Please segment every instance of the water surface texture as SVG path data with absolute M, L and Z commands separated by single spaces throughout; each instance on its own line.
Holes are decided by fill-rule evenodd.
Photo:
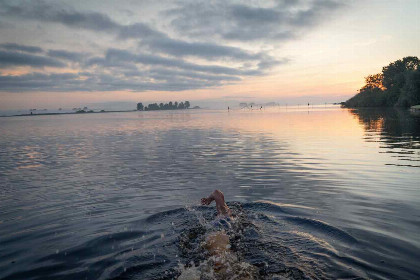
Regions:
M 220 278 L 212 269 L 212 261 L 203 247 L 203 242 L 209 233 L 219 229 L 214 225 L 215 207 L 199 206 L 200 198 L 217 188 L 223 191 L 236 216 L 235 220 L 222 227 L 230 239 L 232 257 L 228 262 L 231 270 L 245 279 L 416 279 L 420 277 L 420 118 L 398 110 L 350 110 L 324 106 L 312 108 L 275 108 L 260 110 L 241 110 L 221 111 L 199 110 L 143 112 L 0 118 L 0 279 L 172 279 L 185 276 L 205 279 Z

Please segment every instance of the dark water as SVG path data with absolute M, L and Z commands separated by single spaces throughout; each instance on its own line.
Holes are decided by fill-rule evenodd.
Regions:
M 220 277 L 212 271 L 211 259 L 202 245 L 207 236 L 219 228 L 214 227 L 215 211 L 213 207 L 198 206 L 200 198 L 207 195 L 216 188 L 221 189 L 237 217 L 224 228 L 230 240 L 232 258 L 228 265 L 235 274 L 257 279 L 420 279 L 420 119 L 407 111 L 387 110 L 368 110 L 350 111 L 334 107 L 305 110 L 278 108 L 261 111 L 214 111 L 196 110 L 169 112 L 147 112 L 83 115 L 0 118 L 0 279 L 170 279 L 187 276 L 208 279 Z

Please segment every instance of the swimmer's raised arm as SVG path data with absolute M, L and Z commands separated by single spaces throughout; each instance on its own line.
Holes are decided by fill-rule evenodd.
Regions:
M 216 202 L 216 206 L 218 214 L 219 215 L 231 216 L 231 211 L 225 202 L 223 193 L 219 190 L 215 190 L 210 196 L 206 198 L 202 198 L 201 201 L 202 205 L 209 205 L 213 200 Z

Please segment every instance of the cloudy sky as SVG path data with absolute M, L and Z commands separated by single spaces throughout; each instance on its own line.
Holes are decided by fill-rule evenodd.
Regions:
M 364 76 L 378 72 L 390 62 L 408 55 L 420 56 L 420 0 L 406 0 L 338 1 L 334 0 L 212 1 L 189 0 L 185 1 L 110 1 L 104 0 L 40 1 L 0 0 L 0 109 L 49 108 L 82 106 L 86 104 L 113 102 L 166 102 L 172 100 L 189 100 L 197 104 L 229 104 L 239 102 L 262 102 L 273 101 L 290 104 L 308 101 L 318 103 L 342 101 L 354 94 L 362 85 Z

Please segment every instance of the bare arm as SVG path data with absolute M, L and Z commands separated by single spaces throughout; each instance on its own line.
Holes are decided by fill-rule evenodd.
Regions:
M 218 214 L 219 215 L 224 215 L 229 216 L 231 215 L 231 211 L 225 202 L 223 193 L 219 190 L 215 190 L 210 196 L 206 198 L 202 198 L 201 201 L 202 205 L 209 205 L 213 200 L 216 202 L 216 206 Z

